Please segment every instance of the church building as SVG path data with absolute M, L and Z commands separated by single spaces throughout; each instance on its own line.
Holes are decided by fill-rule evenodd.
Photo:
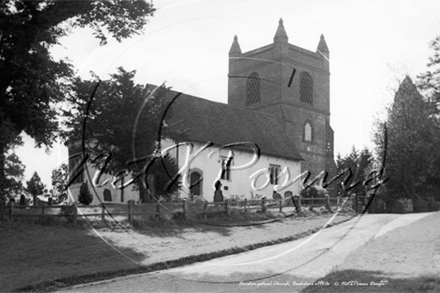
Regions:
M 229 53 L 229 69 L 228 104 L 234 106 L 274 115 L 288 138 L 292 141 L 303 158 L 301 169 L 310 171 L 313 176 L 326 169 L 331 175 L 335 173 L 336 168 L 333 156 L 333 131 L 330 125 L 330 89 L 329 50 L 322 34 L 315 53 L 288 43 L 288 37 L 281 18 L 272 44 L 243 53 L 242 52 L 236 35 Z
M 222 191 L 224 198 L 257 198 L 264 196 L 271 199 L 275 186 L 285 186 L 280 193 L 284 198 L 301 191 L 300 182 L 288 183 L 304 171 L 310 171 L 313 177 L 325 170 L 334 176 L 336 172 L 336 167 L 333 157 L 333 131 L 330 125 L 330 93 L 329 50 L 322 34 L 315 53 L 288 43 L 288 37 L 281 19 L 272 43 L 268 45 L 243 53 L 236 35 L 229 52 L 228 103 L 226 104 L 184 94 L 180 95 L 171 106 L 173 114 L 169 124 L 184 130 L 189 143 L 173 147 L 175 142 L 168 140 L 162 142 L 162 150 L 169 148 L 169 154 L 175 158 L 179 168 L 185 169 L 184 183 L 178 195 L 182 198 L 200 197 L 208 201 L 213 201 L 214 192 L 217 187 Z M 132 199 L 139 200 L 136 192 L 129 190 L 123 192 L 105 187 L 96 188 L 91 186 L 102 201 L 122 202 Z M 73 195 L 78 191 L 80 184 L 70 186 Z M 171 91 L 170 99 L 178 93 Z M 101 202 L 95 197 L 93 204 Z M 215 184 L 218 180 L 222 185 Z

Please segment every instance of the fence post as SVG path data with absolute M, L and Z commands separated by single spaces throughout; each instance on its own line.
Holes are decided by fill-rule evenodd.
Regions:
M 45 206 L 42 206 L 41 209 L 41 215 L 43 215 L 44 217 L 45 213 Z
M 72 219 L 73 224 L 76 224 L 77 222 L 77 206 L 75 202 L 74 202 L 72 206 L 73 209 L 72 214 L 73 218 Z
M 160 218 L 161 213 L 160 210 L 160 205 L 161 204 L 157 203 L 156 208 L 156 220 L 159 220 Z
M 183 199 L 183 215 L 185 219 L 187 216 L 187 200 L 185 199 Z
M 283 199 L 280 199 L 279 213 L 280 212 L 282 212 L 283 203 Z
M 229 210 L 229 205 L 228 207 L 229 203 L 229 201 L 227 198 L 225 201 L 225 211 L 227 216 L 229 216 L 230 215 Z
M 295 208 L 297 212 L 297 213 L 301 213 L 301 205 L 299 204 L 300 202 L 300 197 L 299 195 L 296 195 L 292 196 L 292 201 Z M 295 199 L 296 197 L 296 201 Z
M 133 224 L 134 214 L 134 205 L 135 201 L 133 200 L 129 200 L 128 202 L 127 200 L 128 208 L 128 220 L 130 224 Z
M 204 203 L 204 219 L 208 218 L 207 217 L 207 213 L 208 203 L 206 200 Z
M 330 196 L 329 194 L 324 195 L 326 196 L 326 207 L 329 212 L 333 212 L 331 207 Z
M 247 200 L 245 197 L 244 202 L 244 213 L 247 213 Z
M 266 213 L 265 199 L 267 198 L 263 197 L 262 198 L 262 213 Z
M 13 222 L 13 202 L 11 201 L 10 200 L 8 204 L 9 206 L 9 217 L 11 222 Z
M 101 217 L 102 221 L 105 221 L 105 205 L 103 201 L 101 204 Z

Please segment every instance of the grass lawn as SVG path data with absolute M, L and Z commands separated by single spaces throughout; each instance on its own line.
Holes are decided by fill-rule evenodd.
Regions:
M 323 292 L 327 293 L 336 292 L 334 293 L 345 292 L 388 292 L 386 293 L 394 292 L 398 293 L 403 292 L 440 292 L 440 276 L 429 276 L 410 278 L 394 278 L 384 277 L 382 272 L 378 271 L 346 270 L 342 270 L 328 275 L 314 282 L 328 282 L 329 286 L 310 286 L 304 289 L 302 292 L 307 293 Z
M 214 221 L 214 225 L 203 225 L 195 223 L 178 224 L 170 222 L 135 228 L 125 225 L 121 228 L 110 222 L 92 221 L 94 230 L 85 221 L 76 225 L 54 223 L 47 225 L 32 224 L 21 222 L 0 224 L 0 292 L 7 292 L 15 290 L 49 291 L 61 287 L 95 281 L 133 273 L 147 272 L 206 260 L 304 237 L 322 227 L 332 216 L 328 214 L 319 216 L 295 217 L 262 225 L 248 226 L 220 226 Z M 352 218 L 351 214 L 337 216 L 334 222 L 341 222 Z
M 48 226 L 20 223 L 16 223 L 12 225 L 1 226 L 0 230 L 2 236 L 0 242 L 0 291 L 7 292 L 22 287 L 69 276 L 98 273 L 104 271 L 120 270 L 134 268 L 136 265 L 104 243 L 101 239 L 91 234 L 89 230 L 79 227 Z M 126 255 L 135 259 L 140 257 L 135 251 L 125 248 L 121 248 Z

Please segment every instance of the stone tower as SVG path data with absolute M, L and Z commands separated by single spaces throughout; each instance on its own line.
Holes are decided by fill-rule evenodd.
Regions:
M 333 157 L 333 131 L 330 125 L 330 98 L 329 89 L 330 85 L 329 58 L 329 50 L 322 34 L 315 53 L 288 43 L 288 37 L 281 18 L 273 42 L 274 43 L 243 53 L 235 35 L 229 54 L 228 95 L 228 104 L 233 106 L 271 113 L 275 116 L 293 142 L 304 159 L 302 163 L 302 171 L 309 170 L 314 176 L 323 170 L 327 170 L 333 177 L 336 172 L 336 168 Z

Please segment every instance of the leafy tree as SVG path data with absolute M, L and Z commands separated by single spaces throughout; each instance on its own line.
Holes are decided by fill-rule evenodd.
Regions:
M 50 191 L 51 195 L 56 198 L 58 202 L 61 202 L 67 199 L 67 192 L 68 172 L 68 168 L 66 164 L 62 164 L 61 166 L 56 169 L 52 170 L 52 176 L 51 176 L 53 188 Z
M 387 110 L 387 117 L 384 122 L 378 123 L 378 127 L 386 123 L 388 130 L 388 142 L 386 151 L 384 147 L 384 139 L 383 132 L 379 128 L 374 137 L 380 159 L 386 153 L 385 169 L 386 177 L 390 177 L 386 185 L 387 199 L 409 198 L 416 199 L 434 194 L 440 189 L 440 155 L 438 151 L 439 139 L 439 129 L 434 115 L 435 109 L 430 101 L 426 101 L 418 91 L 410 78 L 406 77 L 402 82 L 396 92 L 393 104 Z
M 85 205 L 89 205 L 93 200 L 93 196 L 88 187 L 87 183 L 83 183 L 80 188 L 78 199 L 79 202 Z
M 4 202 L 5 166 L 5 154 L 13 146 L 21 143 L 20 133 L 24 132 L 35 139 L 36 145 L 50 147 L 55 139 L 58 129 L 56 104 L 63 101 L 69 87 L 69 82 L 73 75 L 72 66 L 65 60 L 56 61 L 51 56 L 49 50 L 53 45 L 58 44 L 59 38 L 68 34 L 71 28 L 92 27 L 94 34 L 104 45 L 109 35 L 120 41 L 137 33 L 146 25 L 148 17 L 153 15 L 154 9 L 151 3 L 144 1 L 125 0 L 121 1 L 40 1 L 5 0 L 0 2 L 0 134 L 0 200 L 0 204 Z
M 36 205 L 36 202 L 37 196 L 43 194 L 46 187 L 45 186 L 41 181 L 41 179 L 36 171 L 34 173 L 30 180 L 26 182 L 26 191 L 30 194 L 32 195 L 34 205 Z
M 429 44 L 434 53 L 429 59 L 429 63 L 427 64 L 429 68 L 428 72 L 423 73 L 419 76 L 418 85 L 421 90 L 425 93 L 431 103 L 435 104 L 432 110 L 439 114 L 440 110 L 440 34 Z M 439 119 L 439 116 L 436 116 L 437 120 Z
M 369 173 L 370 168 L 369 168 L 373 161 L 373 154 L 365 147 L 360 153 L 353 145 L 351 153 L 342 158 L 338 153 L 336 165 L 337 164 L 338 175 L 349 167 L 352 173 L 352 178 L 348 182 L 349 186 L 358 182 L 359 182 L 356 186 L 351 189 L 350 188 L 350 192 L 361 196 L 366 196 L 366 189 L 362 183 L 366 180 Z M 338 193 L 341 194 L 343 193 L 342 186 L 338 183 Z M 344 175 L 340 180 L 345 180 L 346 176 Z
M 19 158 L 15 153 L 11 153 L 6 157 L 5 172 L 6 177 L 5 180 L 5 191 L 9 198 L 19 199 L 24 190 L 24 185 L 23 187 L 22 180 L 24 179 L 24 175 L 25 167 Z
M 182 137 L 182 133 L 172 131 L 167 122 L 172 115 L 171 111 L 167 112 L 165 121 L 160 121 L 169 101 L 170 91 L 163 86 L 156 89 L 134 83 L 135 71 L 128 72 L 119 67 L 117 74 L 112 74 L 109 80 L 103 81 L 99 84 L 93 101 L 89 103 L 90 96 L 96 85 L 91 82 L 78 79 L 73 83 L 74 95 L 69 96 L 69 101 L 74 105 L 72 111 L 66 113 L 66 130 L 63 134 L 64 138 L 72 142 L 85 139 L 84 143 L 87 147 L 87 153 L 93 160 L 95 167 L 104 168 L 105 172 L 117 176 L 121 170 L 132 171 L 132 176 L 136 179 L 134 187 L 140 189 L 140 201 L 145 202 L 151 202 L 158 195 L 169 198 L 176 190 L 176 185 L 172 185 L 169 190 L 166 186 L 168 182 L 177 172 L 177 167 L 173 159 L 168 157 L 163 160 L 155 159 L 154 152 L 157 147 L 159 126 L 162 125 L 161 139 L 169 138 L 178 139 Z M 144 169 L 149 161 L 153 162 L 147 173 Z M 86 126 L 83 131 L 83 122 L 88 113 Z M 110 153 L 112 157 L 105 163 Z M 74 150 L 73 142 L 70 149 Z M 130 179 L 127 176 L 126 182 Z

